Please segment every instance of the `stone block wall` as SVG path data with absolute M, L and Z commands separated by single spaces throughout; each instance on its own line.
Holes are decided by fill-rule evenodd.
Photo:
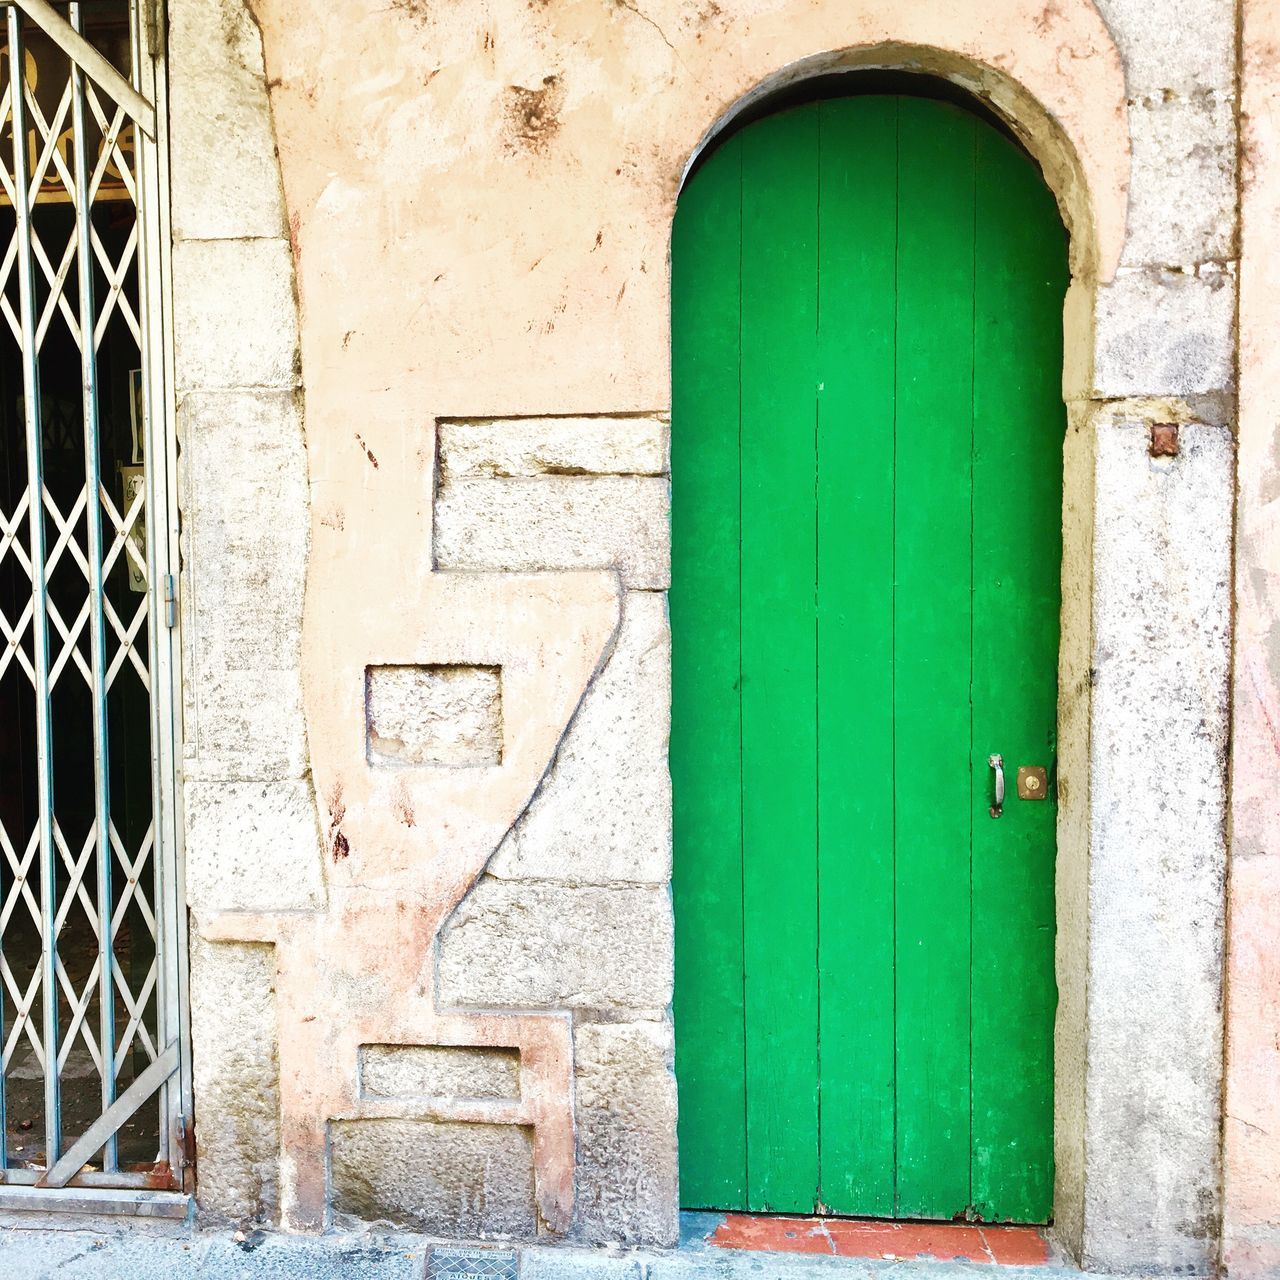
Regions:
M 1087 1267 L 1208 1270 L 1215 1261 L 1221 1214 L 1219 1148 L 1227 758 L 1237 279 L 1235 14 L 1233 5 L 1206 0 L 1178 6 L 1098 0 L 1124 61 L 1131 160 L 1126 238 L 1115 277 L 1098 287 L 1092 369 L 1066 388 L 1078 400 L 1091 457 L 1090 530 L 1093 579 L 1089 603 L 1090 763 L 1074 780 L 1089 791 L 1091 811 L 1082 905 L 1089 919 L 1087 996 L 1078 1029 L 1085 1060 L 1075 1123 L 1059 1114 L 1059 1165 L 1081 1160 L 1079 1179 L 1059 1179 L 1058 1227 Z M 1178 424 L 1179 453 L 1171 458 L 1151 456 L 1151 428 L 1160 421 Z M 1073 868 L 1059 863 L 1060 900 L 1068 877 Z M 1059 1025 L 1058 1055 L 1073 1054 Z
M 504 838 L 483 876 L 450 920 L 440 940 L 439 992 L 446 1006 L 567 1008 L 573 1012 L 577 1162 L 574 1233 L 586 1240 L 636 1242 L 673 1239 L 676 1231 L 675 1095 L 669 1008 L 672 986 L 670 781 L 667 770 L 670 647 L 664 588 L 669 581 L 667 423 L 656 415 L 518 420 L 440 426 L 440 483 L 436 496 L 436 556 L 442 568 L 496 569 L 616 567 L 626 587 L 612 652 L 581 704 L 527 809 Z
M 303 715 L 300 663 L 303 588 L 310 539 L 298 325 L 292 260 L 258 29 L 248 8 L 234 0 L 170 5 L 172 201 L 174 336 L 182 533 L 183 735 L 182 790 L 185 813 L 185 877 L 193 918 L 190 979 L 199 1197 L 210 1221 L 272 1222 L 278 1211 L 280 1125 L 274 954 L 264 945 L 205 942 L 199 928 L 201 912 L 316 907 L 326 898 Z

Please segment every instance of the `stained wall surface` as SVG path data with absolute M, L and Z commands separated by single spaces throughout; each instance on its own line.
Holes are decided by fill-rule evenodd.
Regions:
M 1041 162 L 1073 238 L 1063 389 L 1068 403 L 1058 893 L 1057 1231 L 1092 1267 L 1207 1270 L 1218 1252 L 1237 249 L 1235 8 L 1224 0 L 962 0 L 955 2 L 492 0 L 484 4 L 357 0 L 172 0 L 170 37 L 176 333 L 184 525 L 185 781 L 201 1213 L 310 1231 L 351 1219 L 399 1221 L 445 1235 L 566 1235 L 590 1241 L 670 1243 L 677 1229 L 669 776 L 668 237 L 682 173 L 719 124 L 762 90 L 841 68 L 885 66 L 947 75 L 995 107 Z M 1152 423 L 1178 425 L 1178 455 L 1151 457 Z
M 1228 977 L 1227 1068 L 1224 1123 L 1225 1207 L 1223 1261 L 1232 1275 L 1280 1277 L 1280 786 L 1280 448 L 1276 411 L 1280 400 L 1280 362 L 1273 337 L 1280 328 L 1280 83 L 1276 71 L 1280 39 L 1280 5 L 1273 0 L 1249 0 L 1243 7 L 1239 474 L 1237 492 L 1233 746 L 1231 785 L 1231 863 Z

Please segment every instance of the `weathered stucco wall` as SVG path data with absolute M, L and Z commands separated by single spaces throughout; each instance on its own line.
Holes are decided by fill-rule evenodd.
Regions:
M 1227 1059 L 1224 1129 L 1225 1203 L 1223 1258 L 1230 1275 L 1280 1277 L 1280 784 L 1280 438 L 1277 434 L 1280 374 L 1275 335 L 1280 332 L 1280 5 L 1274 0 L 1246 0 L 1243 6 L 1242 95 L 1243 133 L 1239 457 L 1235 591 L 1236 614 L 1231 805 L 1231 867 Z
M 681 176 L 698 146 L 753 93 L 820 71 L 871 64 L 926 69 L 955 78 L 1002 111 L 1040 159 L 1074 237 L 1064 386 L 1068 400 L 1059 828 L 1058 1232 L 1092 1267 L 1206 1270 L 1217 1249 L 1236 260 L 1234 8 L 1228 1 L 1074 0 L 656 3 L 418 3 L 174 0 L 171 48 L 177 345 L 184 480 L 187 856 L 193 923 L 193 1029 L 203 1212 L 312 1230 L 342 1216 L 395 1219 L 446 1234 L 565 1232 L 587 1240 L 670 1242 L 676 1233 L 668 736 L 668 236 Z M 1178 423 L 1178 454 L 1151 457 L 1151 424 Z

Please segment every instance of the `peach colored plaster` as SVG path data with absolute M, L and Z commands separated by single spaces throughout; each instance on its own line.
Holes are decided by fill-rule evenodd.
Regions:
M 1280 366 L 1275 337 L 1280 328 L 1280 155 L 1280 0 L 1246 0 L 1243 11 L 1242 120 L 1243 131 L 1239 445 L 1236 591 L 1236 631 L 1232 787 L 1232 861 L 1229 903 L 1227 1072 L 1224 1137 L 1224 1262 L 1235 1275 L 1280 1276 L 1280 786 L 1280 464 L 1276 406 L 1280 401 Z
M 573 1132 L 567 1016 L 441 1013 L 433 1002 L 433 938 L 528 800 L 611 639 L 619 613 L 612 574 L 470 575 L 433 573 L 430 554 L 435 422 L 439 417 L 660 410 L 669 404 L 667 242 L 681 175 L 700 141 L 753 89 L 819 70 L 864 64 L 936 69 L 985 93 L 1040 154 L 1073 232 L 1078 277 L 1110 277 L 1123 240 L 1128 157 L 1122 65 L 1101 19 L 1086 0 L 868 0 L 856 5 L 783 0 L 628 3 L 546 0 L 330 0 L 321 22 L 303 0 L 252 0 L 263 35 L 299 284 L 313 528 L 304 628 L 305 693 L 313 770 L 328 850 L 327 910 L 267 917 L 225 916 L 200 922 L 207 936 L 277 942 L 286 1226 L 316 1230 L 327 1214 L 326 1125 L 334 1117 L 381 1114 L 356 1095 L 356 1048 L 363 1041 L 519 1045 L 530 1085 L 520 1103 L 473 1105 L 472 1112 L 534 1125 L 539 1207 L 550 1229 L 565 1230 L 572 1210 Z M 374 769 L 366 762 L 363 693 L 366 664 L 444 661 L 502 664 L 507 757 L 495 770 Z
M 568 1018 L 548 1013 L 507 1016 L 448 1015 L 436 1011 L 433 946 L 439 930 L 526 804 L 616 630 L 620 612 L 617 584 L 610 573 L 551 574 L 528 578 L 431 574 L 416 555 L 391 553 L 373 567 L 332 529 L 322 554 L 339 608 L 318 607 L 313 589 L 307 644 L 308 722 L 314 757 L 328 865 L 328 910 L 260 915 L 221 914 L 201 924 L 211 940 L 250 940 L 276 943 L 282 1152 L 281 1209 L 286 1226 L 319 1230 L 326 1224 L 328 1195 L 327 1128 L 329 1120 L 409 1115 L 405 1102 L 363 1098 L 357 1090 L 359 1046 L 372 1043 L 511 1046 L 521 1049 L 523 1090 L 518 1103 L 477 1101 L 424 1106 L 410 1118 L 523 1124 L 533 1127 L 540 1212 L 551 1229 L 567 1229 L 574 1162 L 573 1131 L 566 1109 L 571 1087 L 571 1029 Z M 480 663 L 501 666 L 505 730 L 501 765 L 483 770 L 374 768 L 366 762 L 364 695 L 366 665 L 405 662 Z M 381 511 L 414 538 L 424 526 L 410 494 L 387 487 Z M 386 459 L 408 475 L 402 459 Z

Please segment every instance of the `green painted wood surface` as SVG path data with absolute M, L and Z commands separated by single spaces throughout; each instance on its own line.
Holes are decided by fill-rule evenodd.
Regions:
M 680 1134 L 689 1151 L 700 1153 L 682 1172 L 683 1195 L 693 1204 L 747 1203 L 744 1054 L 740 653 L 740 487 L 739 399 L 741 140 L 732 139 L 712 155 L 699 175 L 698 199 L 682 208 L 673 229 L 672 286 L 674 294 L 698 301 L 685 309 L 673 358 L 673 382 L 682 388 L 684 429 L 672 437 L 672 465 L 683 479 L 673 496 L 672 535 L 696 551 L 671 585 L 670 609 L 680 620 L 683 652 L 672 668 L 671 772 L 686 783 L 673 791 L 673 828 L 676 845 L 692 853 L 674 863 L 672 888 L 682 907 L 676 918 L 676 953 L 683 958 L 673 1014 L 682 1031 L 675 1045 L 681 1104 Z
M 742 135 L 741 526 L 742 775 L 748 1206 L 754 1210 L 810 1211 L 818 1179 L 817 948 L 816 786 L 815 460 L 814 339 L 816 316 L 818 175 L 818 118 L 815 112 L 790 112 L 767 119 Z M 781 711 L 804 706 L 807 715 Z M 789 963 L 802 954 L 809 964 Z
M 967 1208 L 969 1138 L 969 859 L 970 831 L 969 704 L 971 609 L 970 477 L 973 329 L 974 118 L 927 100 L 901 101 L 899 137 L 894 620 L 895 989 L 897 1060 L 897 1212 L 908 1217 L 950 1216 Z
M 1014 799 L 1017 764 L 1051 764 L 1056 692 L 1063 412 L 1059 388 L 1066 242 L 1052 200 L 1032 163 L 994 129 L 950 105 L 910 98 L 867 97 L 814 103 L 752 124 L 715 150 L 682 194 L 673 235 L 673 726 L 677 1032 L 682 1202 L 691 1207 L 1045 1221 L 1051 1212 L 1054 805 Z M 1005 754 L 1010 797 L 1002 819 L 989 818 L 989 752 Z
M 820 280 L 818 338 L 818 542 L 819 912 L 822 1200 L 835 1212 L 889 1215 L 894 1211 L 893 911 L 893 757 L 893 469 L 895 268 L 898 102 L 892 98 L 834 100 L 821 104 Z
M 974 414 L 973 771 L 981 779 L 992 750 L 1004 753 L 1012 789 L 1016 764 L 1051 764 L 1055 748 L 1056 685 L 1061 547 L 1061 456 L 1065 425 L 1061 407 L 1062 300 L 1069 278 L 1052 195 L 1018 149 L 991 130 L 980 130 L 978 140 Z M 972 912 L 974 942 L 972 972 L 973 1206 L 985 1218 L 1042 1221 L 1052 1204 L 1052 1010 L 1057 999 L 1053 964 L 1055 803 L 1010 802 L 998 823 L 986 816 L 990 796 L 978 787 L 973 807 Z

